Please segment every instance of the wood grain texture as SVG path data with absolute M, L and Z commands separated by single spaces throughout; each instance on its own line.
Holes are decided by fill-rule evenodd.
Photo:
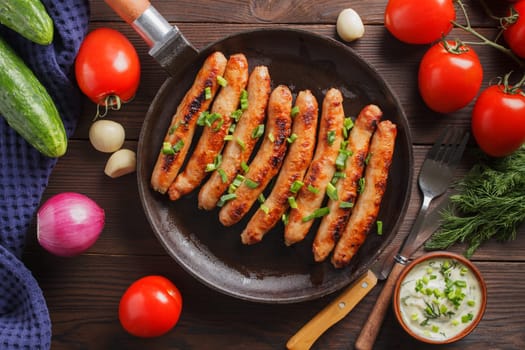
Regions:
M 218 293 L 198 282 L 169 257 L 155 236 L 143 212 L 137 189 L 136 173 L 110 180 L 102 171 L 109 155 L 94 151 L 88 140 L 88 130 L 95 112 L 95 106 L 84 98 L 81 118 L 66 155 L 59 160 L 44 194 L 44 200 L 54 194 L 66 191 L 77 191 L 92 197 L 106 211 L 106 226 L 98 241 L 83 255 L 68 259 L 51 256 L 37 244 L 35 224 L 29 228 L 24 261 L 41 286 L 49 308 L 53 328 L 52 349 L 247 349 L 264 350 L 283 349 L 288 339 L 309 320 L 333 300 L 337 293 L 312 301 L 293 304 L 275 305 L 246 302 Z M 429 146 L 445 126 L 469 128 L 472 104 L 462 110 L 446 116 L 432 112 L 425 107 L 417 91 L 417 73 L 419 61 L 427 49 L 427 45 L 410 46 L 396 41 L 383 27 L 383 15 L 387 0 L 314 0 L 294 1 L 226 0 L 218 2 L 203 0 L 155 0 L 151 3 L 171 22 L 177 25 L 188 39 L 199 49 L 230 34 L 259 28 L 284 27 L 304 29 L 338 40 L 335 30 L 335 20 L 340 10 L 351 6 L 359 12 L 365 22 L 366 32 L 362 39 L 347 45 L 377 69 L 398 96 L 408 117 L 414 145 L 414 175 L 410 204 L 404 221 L 391 246 L 398 246 L 409 231 L 420 205 L 421 197 L 417 184 L 417 175 Z M 488 304 L 483 320 L 470 336 L 459 342 L 443 347 L 447 349 L 525 349 L 525 297 L 525 225 L 521 225 L 515 241 L 503 243 L 490 241 L 481 246 L 473 258 L 486 280 L 488 291 Z M 162 274 L 175 282 L 183 294 L 184 306 L 179 324 L 168 335 L 155 339 L 139 339 L 126 334 L 118 322 L 118 303 L 123 292 L 135 279 L 149 274 Z M 91 29 L 103 26 L 115 28 L 125 34 L 136 47 L 142 66 L 141 82 L 136 97 L 119 111 L 110 111 L 107 118 L 122 123 L 126 131 L 126 148 L 136 150 L 141 126 L 150 104 L 167 75 L 149 55 L 147 46 L 138 35 L 101 0 L 91 0 Z M 326 331 L 311 349 L 335 350 L 352 348 L 385 282 L 379 282 L 378 286 L 341 321 Z M 373 349 L 436 349 L 415 341 L 401 329 L 389 308 Z M 516 67 L 507 57 L 488 47 L 476 47 L 484 69 L 483 86 Z M 464 0 L 474 25 L 485 35 L 492 38 L 496 34 L 495 23 L 484 14 L 477 1 Z M 474 160 L 475 145 L 472 141 L 456 174 L 458 178 L 467 172 Z M 455 28 L 450 37 L 472 40 L 471 36 Z M 466 248 L 457 244 L 448 250 L 460 253 Z M 491 6 L 501 8 L 502 1 L 490 0 Z M 424 251 L 420 249 L 414 256 L 420 256 Z

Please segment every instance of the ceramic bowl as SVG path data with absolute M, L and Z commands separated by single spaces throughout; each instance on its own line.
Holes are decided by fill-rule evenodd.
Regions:
M 469 260 L 463 256 L 453 253 L 440 251 L 428 253 L 412 261 L 403 271 L 395 285 L 393 300 L 393 306 L 397 319 L 404 330 L 413 337 L 422 342 L 434 344 L 443 344 L 455 342 L 463 338 L 473 331 L 481 320 L 485 310 L 487 298 L 486 284 L 478 268 Z

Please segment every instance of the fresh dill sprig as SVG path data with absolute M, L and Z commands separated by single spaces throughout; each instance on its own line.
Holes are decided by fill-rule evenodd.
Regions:
M 506 241 L 515 239 L 518 225 L 525 220 L 525 145 L 505 158 L 485 158 L 480 160 L 457 185 L 458 194 L 451 196 L 451 207 L 443 212 L 442 225 L 425 244 L 425 248 L 430 250 L 445 249 L 458 242 L 467 243 L 468 247 L 465 253 L 466 257 L 470 258 L 481 244 L 490 239 Z

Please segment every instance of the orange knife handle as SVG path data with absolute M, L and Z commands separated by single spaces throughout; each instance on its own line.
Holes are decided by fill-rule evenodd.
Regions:
M 128 23 L 132 23 L 151 5 L 149 0 L 105 0 L 106 3 L 123 19 Z
M 360 350 L 368 350 L 372 349 L 389 306 L 390 306 L 391 301 L 396 282 L 398 278 L 405 266 L 396 262 L 387 280 L 384 285 L 382 290 L 372 310 L 355 343 L 355 349 Z
M 370 271 L 367 272 L 346 289 L 339 297 L 335 299 L 307 323 L 293 336 L 289 340 L 286 345 L 287 349 L 292 350 L 304 350 L 309 349 L 318 338 L 328 329 L 333 325 L 345 317 L 372 289 L 377 283 L 377 277 Z

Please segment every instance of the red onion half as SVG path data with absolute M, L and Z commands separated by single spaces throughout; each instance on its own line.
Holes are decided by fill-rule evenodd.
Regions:
M 92 246 L 98 238 L 104 226 L 105 220 L 105 215 L 104 210 L 97 205 L 92 199 L 82 194 L 71 192 L 65 192 L 56 195 L 48 199 L 39 209 L 37 213 L 37 238 L 41 246 L 50 252 L 58 256 L 69 257 L 77 255 L 82 253 Z

